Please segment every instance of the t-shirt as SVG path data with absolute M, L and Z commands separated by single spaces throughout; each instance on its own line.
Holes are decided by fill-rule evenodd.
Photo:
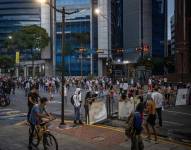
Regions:
M 30 123 L 32 123 L 34 125 L 38 125 L 40 123 L 40 119 L 37 115 L 39 112 L 40 114 L 40 108 L 38 104 L 34 105 L 34 106 L 31 111 L 30 118 L 29 117 Z
M 155 102 L 152 100 L 148 100 L 147 104 L 147 108 L 148 114 L 155 114 L 156 113 L 156 109 Z
M 161 93 L 157 92 L 153 92 L 151 95 L 151 96 L 154 101 L 156 105 L 156 108 L 162 108 L 164 99 L 163 100 L 163 95 Z
M 32 109 L 30 115 L 30 119 L 29 119 L 32 124 L 34 125 L 38 125 L 41 121 L 41 119 L 37 116 L 38 112 L 39 114 L 43 114 L 45 111 L 46 113 L 46 111 L 44 107 L 40 107 L 40 105 L 39 104 L 35 104 Z
M 33 107 L 34 104 L 29 101 L 29 97 L 31 97 L 31 98 L 34 103 L 38 103 L 38 99 L 39 95 L 36 93 L 30 92 L 28 95 L 28 105 L 29 107 Z

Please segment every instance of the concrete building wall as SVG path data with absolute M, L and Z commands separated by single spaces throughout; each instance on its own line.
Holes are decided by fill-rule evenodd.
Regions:
M 111 1 L 109 0 L 98 0 L 98 8 L 99 8 L 101 13 L 98 17 L 98 49 L 100 49 L 104 52 L 100 54 L 98 54 L 98 75 L 101 76 L 106 73 L 103 72 L 105 65 L 104 59 L 107 59 L 108 57 L 108 51 L 110 55 L 111 49 L 111 5 Z
M 55 42 L 56 44 L 55 37 L 55 13 L 54 9 L 50 8 L 50 6 L 46 4 L 41 4 L 41 27 L 43 27 L 47 32 L 50 38 L 50 40 L 49 44 L 46 48 L 42 50 L 41 54 L 41 58 L 45 60 L 46 60 L 46 64 L 45 64 L 47 69 L 45 74 L 48 76 L 56 75 L 55 74 Z M 51 5 L 55 6 L 55 0 L 50 0 Z
M 189 19 L 191 16 L 191 1 L 189 0 L 176 0 L 175 3 L 175 37 L 176 45 L 175 43 L 176 53 L 176 69 L 177 73 L 185 73 L 183 74 L 191 73 L 191 69 L 190 65 L 191 61 L 190 61 L 191 56 L 190 55 L 191 43 L 189 38 L 191 33 L 190 22 L 189 24 Z

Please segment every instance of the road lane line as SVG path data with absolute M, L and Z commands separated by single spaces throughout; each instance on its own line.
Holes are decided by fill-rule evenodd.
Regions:
M 184 126 L 184 124 L 176 122 L 168 121 L 162 121 L 168 124 L 180 126 Z
M 191 116 L 191 114 L 182 112 L 173 111 L 165 110 L 165 112 L 173 113 L 178 114 L 184 115 Z

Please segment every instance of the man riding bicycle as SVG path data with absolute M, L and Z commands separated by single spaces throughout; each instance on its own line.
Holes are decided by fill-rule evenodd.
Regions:
M 41 100 L 40 101 L 39 104 L 35 104 L 32 109 L 30 114 L 29 121 L 32 131 L 29 136 L 29 148 L 31 149 L 32 147 L 33 135 L 35 128 L 35 126 L 41 125 L 39 124 L 42 122 L 43 118 L 50 119 L 51 115 L 47 113 L 46 109 L 45 108 L 46 105 L 48 101 L 47 98 L 43 97 L 39 99 Z

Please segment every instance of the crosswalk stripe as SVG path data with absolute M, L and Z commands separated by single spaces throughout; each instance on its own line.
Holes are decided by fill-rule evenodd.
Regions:
M 14 109 L 7 108 L 9 109 L 5 108 L 0 108 L 0 112 L 10 111 Z
M 22 113 L 21 111 L 13 109 L 8 109 L 10 108 L 6 109 L 8 108 L 2 108 L 4 109 L 0 109 L 0 120 L 9 119 L 14 119 L 16 117 L 25 117 L 26 115 L 26 113 Z

